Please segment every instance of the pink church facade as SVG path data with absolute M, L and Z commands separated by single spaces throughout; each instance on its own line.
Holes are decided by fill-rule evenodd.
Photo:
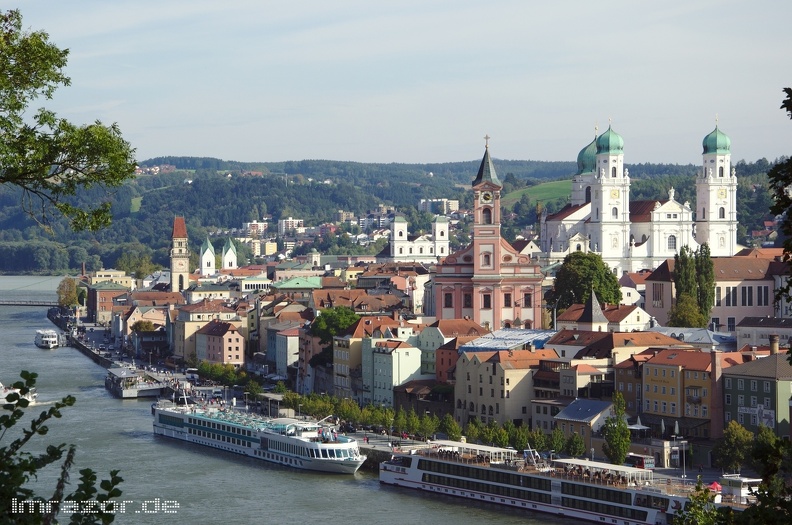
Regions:
M 434 285 L 435 311 L 438 319 L 459 319 L 467 317 L 484 327 L 493 330 L 504 328 L 541 328 L 541 285 L 543 276 L 538 265 L 527 255 L 521 254 L 500 236 L 501 221 L 500 194 L 502 187 L 492 163 L 487 146 L 478 174 L 472 185 L 474 196 L 474 221 L 471 242 L 469 246 L 448 256 L 437 268 Z

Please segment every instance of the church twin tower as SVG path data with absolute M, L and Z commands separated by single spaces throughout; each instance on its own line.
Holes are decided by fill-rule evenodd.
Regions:
M 668 200 L 631 201 L 629 193 L 630 179 L 628 171 L 624 166 L 623 138 L 610 128 L 582 149 L 578 157 L 578 171 L 574 177 L 570 203 L 555 214 L 542 214 L 540 244 L 546 263 L 561 261 L 569 253 L 579 251 L 599 253 L 615 273 L 655 268 L 666 259 L 672 258 L 684 244 L 695 250 L 706 242 L 713 256 L 731 256 L 737 251 L 736 176 L 731 166 L 729 138 L 716 127 L 703 141 L 703 161 L 696 178 L 696 207 L 676 201 L 674 188 L 668 188 Z
M 190 257 L 191 253 L 188 247 L 188 238 L 186 224 L 184 218 L 179 216 L 174 219 L 172 234 L 172 246 L 170 252 L 170 269 L 171 273 L 170 286 L 171 291 L 181 292 L 190 286 L 189 277 L 190 273 Z M 216 257 L 214 248 L 207 238 L 202 246 L 200 257 L 200 276 L 207 276 L 216 274 Z M 237 269 L 237 254 L 235 245 L 229 237 L 224 246 L 221 261 L 223 270 Z

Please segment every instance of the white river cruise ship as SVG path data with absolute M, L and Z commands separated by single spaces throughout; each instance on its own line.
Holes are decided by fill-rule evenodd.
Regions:
M 236 410 L 194 405 L 176 405 L 171 402 L 160 401 L 153 406 L 154 421 L 153 426 L 155 434 L 240 454 L 262 460 L 299 469 L 333 473 L 353 474 L 362 466 L 366 458 L 360 452 L 357 440 L 337 433 L 333 427 L 316 421 L 307 421 L 291 418 L 267 418 Z

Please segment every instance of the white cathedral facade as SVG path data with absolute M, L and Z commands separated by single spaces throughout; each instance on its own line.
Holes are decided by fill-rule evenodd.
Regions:
M 573 177 L 570 203 L 555 214 L 542 213 L 540 227 L 540 245 L 543 265 L 563 261 L 565 256 L 575 251 L 598 253 L 617 276 L 623 273 L 655 268 L 666 259 L 673 258 L 685 244 L 695 251 L 701 244 L 708 243 L 712 256 L 731 256 L 738 251 L 736 239 L 737 224 L 736 209 L 737 177 L 731 166 L 729 138 L 717 128 L 704 138 L 702 165 L 696 177 L 696 203 L 677 202 L 673 188 L 668 188 L 668 199 L 631 201 L 629 172 L 624 166 L 623 139 L 610 127 L 595 139 L 578 154 L 578 173 Z

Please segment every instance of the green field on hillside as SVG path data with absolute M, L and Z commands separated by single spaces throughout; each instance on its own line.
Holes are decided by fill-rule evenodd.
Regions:
M 571 193 L 571 180 L 560 180 L 540 184 L 509 193 L 502 198 L 502 205 L 509 207 L 521 199 L 524 194 L 527 194 L 531 202 L 546 202 L 555 200 L 559 198 L 567 199 Z

